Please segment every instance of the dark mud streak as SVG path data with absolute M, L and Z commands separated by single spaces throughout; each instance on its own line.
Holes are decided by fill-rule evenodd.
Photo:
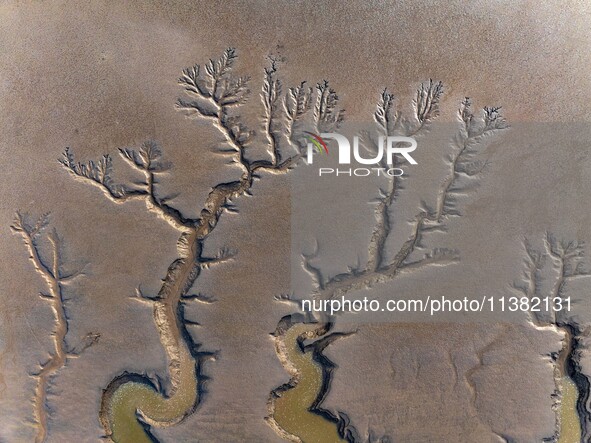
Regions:
M 326 335 L 334 326 L 333 322 L 318 323 L 319 330 L 319 334 L 322 338 L 314 342 L 304 346 L 304 339 L 298 338 L 298 345 L 303 352 L 312 352 L 314 361 L 318 363 L 322 369 L 322 381 L 320 391 L 317 397 L 308 409 L 312 413 L 322 417 L 326 420 L 336 425 L 340 437 L 350 443 L 354 443 L 360 441 L 357 431 L 350 421 L 349 417 L 343 412 L 339 411 L 336 415 L 328 410 L 321 408 L 321 405 L 324 401 L 330 389 L 331 382 L 336 365 L 321 353 L 330 343 L 339 338 L 351 335 L 350 333 L 335 333 Z M 293 324 L 305 323 L 309 322 L 300 314 L 292 314 L 286 316 L 281 319 L 273 336 L 282 336 Z M 272 391 L 271 395 L 275 397 L 280 397 L 281 393 L 291 389 L 296 386 L 296 381 L 293 379 L 282 385 Z
M 581 430 L 581 437 L 584 442 L 591 442 L 591 411 L 589 403 L 590 390 L 591 386 L 589 378 L 582 373 L 580 363 L 580 339 L 581 329 L 571 318 L 567 318 L 563 311 L 555 312 L 554 324 L 566 334 L 565 340 L 570 344 L 564 363 L 566 374 L 576 386 L 578 392 L 576 408 Z M 553 297 L 563 297 L 567 283 L 571 279 L 587 276 L 588 272 L 583 269 L 582 258 L 584 254 L 583 244 L 579 242 L 559 242 L 548 232 L 545 239 L 546 252 L 558 262 L 559 276 L 552 294 Z
M 512 288 L 530 299 L 534 296 L 538 296 L 542 280 L 542 271 L 546 258 L 553 260 L 557 277 L 549 298 L 564 297 L 567 283 L 573 279 L 590 276 L 584 265 L 584 243 L 576 241 L 558 241 L 550 232 L 546 232 L 544 239 L 544 251 L 533 249 L 527 238 L 522 242 L 526 253 L 525 262 L 526 268 L 524 272 L 525 283 L 514 283 Z M 555 367 L 560 376 L 568 376 L 575 385 L 578 393 L 576 407 L 583 442 L 591 442 L 591 380 L 582 371 L 580 363 L 582 345 L 580 340 L 582 328 L 562 311 L 557 311 L 544 315 L 534 312 L 530 319 L 533 325 L 540 327 L 553 327 L 565 334 L 565 344 L 569 347 L 552 356 Z M 555 434 L 544 439 L 544 441 L 554 442 L 559 440 L 560 425 L 557 413 Z M 566 355 L 562 357 L 565 351 Z
M 310 407 L 309 411 L 322 416 L 329 421 L 337 424 L 339 435 L 347 441 L 353 443 L 359 440 L 358 434 L 356 428 L 352 425 L 348 416 L 343 411 L 338 411 L 336 415 L 328 410 L 320 408 L 328 394 L 336 365 L 325 356 L 322 352 L 330 343 L 340 337 L 345 337 L 351 334 L 343 333 L 334 333 L 308 345 L 304 348 L 306 352 L 313 352 L 313 359 L 322 367 L 323 375 L 321 388 L 318 397 Z M 326 325 L 326 335 L 335 324 L 330 323 Z
M 580 338 L 581 330 L 579 326 L 572 322 L 570 323 L 558 324 L 559 327 L 567 331 L 571 338 L 570 342 L 571 346 L 569 350 L 565 362 L 567 375 L 573 382 L 577 388 L 578 394 L 576 406 L 578 417 L 579 415 L 581 430 L 581 436 L 584 442 L 591 442 L 591 412 L 590 403 L 591 383 L 589 377 L 583 374 L 580 362 L 580 348 L 581 350 Z

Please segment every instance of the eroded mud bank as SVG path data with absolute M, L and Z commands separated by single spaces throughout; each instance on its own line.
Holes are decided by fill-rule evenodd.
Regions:
M 334 366 L 321 352 L 333 340 L 346 334 L 328 334 L 332 324 L 326 323 L 306 323 L 294 321 L 295 317 L 288 317 L 281 320 L 275 335 L 275 342 L 277 355 L 285 369 L 291 376 L 290 381 L 274 390 L 269 401 L 269 423 L 278 434 L 287 440 L 299 442 L 315 442 L 319 443 L 350 442 L 355 441 L 355 430 L 348 422 L 346 415 L 340 413 L 336 415 L 320 407 L 329 389 Z M 306 345 L 305 340 L 316 340 Z

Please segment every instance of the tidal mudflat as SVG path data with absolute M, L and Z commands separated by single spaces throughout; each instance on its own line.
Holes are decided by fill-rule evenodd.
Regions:
M 0 154 L 3 166 L 0 217 L 0 442 L 144 441 L 314 441 L 322 431 L 327 441 L 561 441 L 587 441 L 591 438 L 589 329 L 591 308 L 587 280 L 591 217 L 584 190 L 590 188 L 591 42 L 588 31 L 591 13 L 586 2 L 533 4 L 403 2 L 375 5 L 353 0 L 333 9 L 325 4 L 213 3 L 179 2 L 63 4 L 8 1 L 1 6 L 3 51 L 0 55 Z M 462 315 L 433 321 L 408 315 L 313 314 L 276 333 L 277 322 L 300 313 L 300 300 L 366 296 L 381 300 L 450 296 L 571 297 L 572 311 L 557 316 L 518 312 L 484 319 Z M 316 167 L 336 168 L 338 147 L 333 140 L 307 163 L 307 134 L 342 133 L 365 124 L 373 135 L 416 137 L 415 166 L 397 158 L 407 175 L 391 180 L 386 176 L 319 177 Z M 380 151 L 370 138 L 360 154 L 367 160 Z

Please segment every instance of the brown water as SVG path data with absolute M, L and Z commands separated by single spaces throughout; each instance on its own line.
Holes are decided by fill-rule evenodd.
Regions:
M 576 407 L 576 403 L 578 398 L 578 392 L 576 386 L 569 377 L 565 376 L 561 379 L 561 397 L 562 397 L 559 415 L 559 434 L 558 443 L 581 443 L 581 432 L 580 423 Z
M 136 410 L 149 423 L 156 426 L 171 425 L 183 418 L 186 412 L 191 409 L 196 400 L 197 384 L 194 361 L 190 358 L 182 369 L 181 381 L 174 395 L 169 398 L 165 398 L 149 386 L 141 383 L 133 382 L 122 384 L 112 396 L 109 413 L 112 434 L 111 439 L 118 443 L 153 443 L 136 417 Z
M 298 338 L 302 336 L 309 338 L 317 337 L 319 325 L 299 323 L 292 326 L 283 337 L 278 338 L 277 353 L 285 368 L 292 376 L 292 381 L 296 385 L 286 391 L 280 393 L 281 397 L 273 400 L 272 407 L 272 418 L 276 429 L 284 438 L 294 441 L 301 441 L 305 443 L 325 443 L 346 442 L 338 433 L 337 425 L 321 416 L 310 411 L 312 405 L 321 393 L 323 378 L 323 369 L 319 363 L 314 360 L 312 352 L 303 352 L 298 343 Z
M 567 360 L 572 350 L 572 334 L 568 328 L 558 328 L 565 333 L 563 347 L 559 354 L 556 366 L 556 371 L 561 398 L 561 402 L 558 417 L 558 424 L 559 430 L 557 443 L 581 443 L 581 427 L 576 405 L 578 398 L 578 391 L 576 386 L 572 380 L 567 375 Z
M 172 394 L 167 398 L 146 384 L 131 381 L 121 384 L 108 399 L 106 406 L 106 427 L 110 433 L 111 440 L 117 443 L 153 443 L 137 418 L 139 414 L 148 425 L 162 427 L 171 426 L 179 422 L 191 412 L 198 399 L 198 385 L 195 361 L 189 351 L 185 342 L 180 338 L 176 329 L 176 321 L 169 306 L 162 303 L 157 303 L 155 311 L 155 319 L 161 335 L 161 339 L 169 355 L 172 386 Z

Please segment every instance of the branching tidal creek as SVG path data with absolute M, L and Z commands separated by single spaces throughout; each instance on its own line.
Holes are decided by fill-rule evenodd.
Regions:
M 146 142 L 139 149 L 121 148 L 118 154 L 145 180 L 129 184 L 116 184 L 112 177 L 113 164 L 110 155 L 85 163 L 77 162 L 68 148 L 60 162 L 75 179 L 96 186 L 112 203 L 121 204 L 131 200 L 144 201 L 147 210 L 166 222 L 179 233 L 178 256 L 169 266 L 159 292 L 155 295 L 145 294 L 138 288 L 135 298 L 152 306 L 155 325 L 168 360 L 168 377 L 165 383 L 155 382 L 144 375 L 124 372 L 109 383 L 103 393 L 100 417 L 107 438 L 119 443 L 155 442 L 150 430 L 154 426 L 167 427 L 180 422 L 195 411 L 201 399 L 202 363 L 216 354 L 202 351 L 185 328 L 190 322 L 184 318 L 184 303 L 193 300 L 208 303 L 208 297 L 189 293 L 202 270 L 231 258 L 223 249 L 214 257 L 203 256 L 204 243 L 224 212 L 239 212 L 233 201 L 242 196 L 250 196 L 254 181 L 287 173 L 301 162 L 306 144 L 304 134 L 307 129 L 320 133 L 335 131 L 344 119 L 338 96 L 325 80 L 312 87 L 303 82 L 284 93 L 277 75 L 277 61 L 273 58 L 264 72 L 261 100 L 264 108 L 262 131 L 264 159 L 250 159 L 256 133 L 246 127 L 238 112 L 250 93 L 248 87 L 249 77 L 235 77 L 232 72 L 237 53 L 229 47 L 220 58 L 183 70 L 179 83 L 191 98 L 177 100 L 177 110 L 209 121 L 225 139 L 224 153 L 230 154 L 241 171 L 239 178 L 213 186 L 197 218 L 189 218 L 160 195 L 159 177 L 169 171 L 170 164 L 163 161 L 161 148 L 154 142 Z M 473 113 L 470 99 L 465 98 L 459 108 L 460 128 L 450 147 L 451 152 L 447 160 L 448 174 L 438 190 L 434 206 L 422 205 L 412 220 L 409 236 L 398 252 L 385 250 L 392 228 L 391 217 L 393 205 L 402 188 L 399 176 L 386 174 L 388 185 L 380 190 L 375 212 L 376 223 L 368 246 L 369 259 L 366 265 L 326 279 L 310 261 L 313 256 L 305 256 L 304 265 L 317 286 L 311 297 L 326 300 L 391 280 L 405 272 L 414 272 L 426 267 L 451 265 L 459 260 L 456 252 L 440 248 L 425 250 L 422 239 L 429 232 L 440 231 L 448 219 L 460 216 L 457 199 L 467 191 L 486 165 L 484 161 L 475 159 L 481 140 L 509 127 L 497 107 L 484 107 L 480 118 Z M 282 438 L 306 443 L 354 441 L 358 438 L 345 413 L 325 411 L 319 407 L 328 391 L 333 364 L 322 355 L 323 349 L 335 339 L 349 334 L 328 332 L 333 324 L 322 314 L 323 322 L 310 323 L 300 319 L 278 328 L 275 336 L 277 354 L 291 378 L 287 384 L 274 390 L 269 401 L 269 423 Z M 401 133 L 410 138 L 428 127 L 439 114 L 439 102 L 444 89 L 442 83 L 430 80 L 419 85 L 413 105 L 414 115 L 409 120 L 396 110 L 394 95 L 385 90 L 381 94 L 374 116 L 379 131 L 388 136 Z M 400 159 L 392 160 L 391 167 L 398 168 Z M 316 340 L 304 346 L 305 339 Z

